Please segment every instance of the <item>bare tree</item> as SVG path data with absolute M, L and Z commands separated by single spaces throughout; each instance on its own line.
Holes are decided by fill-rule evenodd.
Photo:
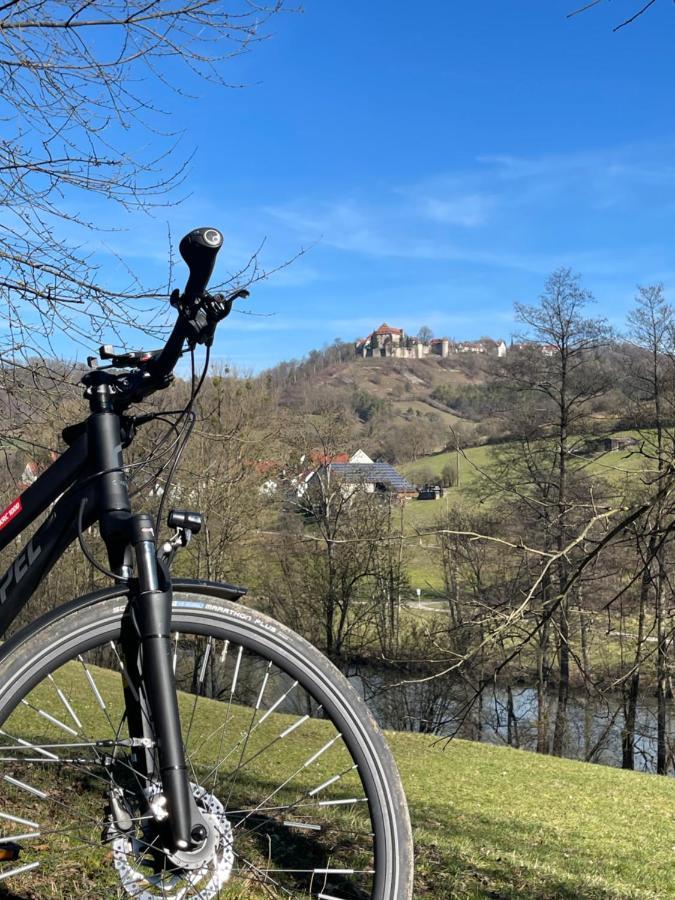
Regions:
M 401 514 L 399 508 L 386 491 L 371 491 L 357 473 L 345 473 L 333 464 L 345 459 L 344 450 L 350 444 L 351 428 L 341 407 L 326 406 L 321 412 L 315 405 L 303 418 L 290 422 L 286 434 L 288 475 L 285 486 L 278 495 L 282 505 L 275 532 L 269 533 L 264 551 L 267 562 L 258 575 L 272 611 L 323 647 L 330 656 L 337 658 L 362 651 L 366 644 L 377 642 L 383 652 L 391 652 L 398 623 L 398 606 L 406 583 Z
M 135 210 L 163 202 L 185 175 L 185 160 L 176 159 L 174 151 L 179 131 L 156 105 L 156 96 L 172 90 L 179 94 L 190 75 L 227 84 L 223 63 L 263 38 L 265 22 L 284 5 L 282 0 L 261 4 L 235 0 L 226 7 L 216 0 L 155 0 L 149 3 L 130 0 L 94 0 L 68 5 L 51 0 L 9 0 L 0 6 L 0 106 L 5 132 L 0 144 L 0 203 L 3 227 L 0 231 L 0 317 L 6 324 L 0 344 L 0 362 L 27 360 L 44 352 L 52 358 L 51 341 L 59 330 L 85 342 L 113 326 L 153 324 L 147 301 L 165 289 L 143 290 L 130 273 L 127 286 L 111 290 L 99 282 L 90 238 L 82 245 L 87 230 L 96 226 L 83 211 L 94 196 Z
M 628 317 L 631 342 L 643 352 L 633 363 L 631 372 L 639 404 L 649 410 L 649 419 L 654 428 L 643 433 L 642 451 L 657 471 L 650 480 L 658 488 L 665 482 L 672 453 L 673 433 L 666 425 L 672 420 L 675 382 L 673 362 L 675 319 L 672 307 L 667 303 L 662 284 L 639 288 L 636 305 Z M 665 775 L 667 768 L 666 708 L 670 693 L 669 680 L 668 649 L 672 636 L 666 606 L 666 558 L 667 543 L 663 531 L 666 509 L 663 498 L 655 504 L 647 528 L 637 533 L 638 551 L 642 561 L 642 571 L 638 613 L 638 629 L 631 677 L 624 685 L 623 767 L 634 768 L 635 728 L 636 716 L 644 652 L 646 608 L 649 597 L 653 593 L 657 638 L 656 668 L 657 684 L 657 772 Z
M 573 451 L 579 448 L 582 425 L 590 401 L 607 389 L 608 383 L 595 357 L 597 349 L 609 340 L 610 332 L 604 320 L 585 316 L 586 308 L 593 296 L 581 286 L 580 279 L 568 269 L 562 268 L 551 274 L 537 305 L 516 304 L 516 318 L 526 329 L 526 337 L 533 342 L 529 351 L 515 356 L 509 367 L 510 378 L 531 398 L 535 398 L 540 411 L 535 418 L 536 432 L 529 426 L 526 442 L 531 480 L 536 489 L 536 502 L 545 533 L 545 549 L 554 548 L 558 555 L 555 571 L 555 593 L 560 598 L 556 625 L 558 658 L 558 695 L 552 747 L 554 753 L 560 755 L 564 747 L 570 679 L 569 617 L 570 603 L 569 592 L 570 562 L 563 550 L 569 542 L 575 506 L 569 468 L 578 469 L 583 465 L 578 463 Z M 546 681 L 549 618 L 545 615 L 540 634 L 541 680 Z M 546 610 L 552 595 L 551 571 L 542 581 L 542 609 Z

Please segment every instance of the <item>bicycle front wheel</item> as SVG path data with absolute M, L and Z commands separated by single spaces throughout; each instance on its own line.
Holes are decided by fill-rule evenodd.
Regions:
M 11 898 L 210 898 L 322 898 L 326 900 L 410 900 L 412 893 L 412 842 L 404 796 L 391 754 L 364 705 L 337 669 L 311 645 L 268 617 L 228 601 L 226 587 L 177 585 L 174 590 L 172 641 L 183 733 L 193 795 L 208 826 L 208 836 L 198 851 L 174 853 L 164 847 L 161 786 L 143 778 L 140 754 L 152 754 L 155 748 L 130 741 L 125 726 L 124 675 L 120 639 L 127 597 L 113 591 L 86 598 L 45 619 L 11 644 L 0 663 L 0 893 Z

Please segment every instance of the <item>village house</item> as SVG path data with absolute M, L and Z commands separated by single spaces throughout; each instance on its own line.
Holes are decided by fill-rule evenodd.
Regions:
M 637 438 L 630 436 L 623 435 L 621 436 L 606 436 L 586 439 L 581 446 L 575 451 L 577 455 L 591 455 L 620 450 L 628 450 L 639 446 L 640 442 Z
M 460 342 L 453 344 L 452 352 L 457 353 L 475 353 L 496 356 L 500 358 L 506 356 L 507 348 L 503 340 L 497 341 L 490 338 L 484 338 L 477 341 Z
M 59 455 L 56 451 L 51 451 L 49 455 L 49 461 L 39 462 L 30 458 L 25 465 L 23 470 L 18 480 L 19 485 L 22 490 L 34 484 L 43 472 L 54 462 L 58 459 Z
M 545 357 L 552 357 L 559 351 L 555 344 L 541 343 L 533 341 L 521 342 L 513 342 L 512 340 L 509 350 L 510 352 L 527 351 L 535 350 Z
M 380 493 L 389 495 L 399 500 L 405 500 L 417 496 L 417 491 L 414 485 L 409 482 L 388 463 L 379 461 L 375 462 L 363 450 L 359 450 L 345 461 L 331 460 L 315 469 L 303 482 L 303 494 L 314 489 L 318 491 L 324 490 L 328 481 L 334 479 L 340 486 L 343 496 L 348 497 L 360 490 L 370 493 Z

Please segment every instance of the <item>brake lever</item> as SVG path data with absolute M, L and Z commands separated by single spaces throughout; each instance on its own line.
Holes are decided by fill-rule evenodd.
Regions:
M 215 295 L 205 295 L 202 299 L 202 307 L 206 310 L 209 320 L 216 323 L 228 316 L 231 311 L 234 301 L 238 299 L 246 299 L 249 295 L 248 289 L 240 288 L 228 295 L 219 294 Z
M 193 346 L 198 343 L 210 347 L 213 341 L 217 324 L 228 316 L 236 299 L 245 298 L 249 296 L 248 290 L 241 288 L 226 296 L 222 295 L 204 295 L 186 308 L 181 306 L 181 297 L 177 291 L 173 292 L 170 299 L 172 305 L 177 306 L 185 317 L 193 333 L 188 336 L 188 342 Z
M 237 299 L 245 299 L 250 296 L 250 292 L 246 288 L 241 288 L 224 298 L 229 302 L 233 302 Z

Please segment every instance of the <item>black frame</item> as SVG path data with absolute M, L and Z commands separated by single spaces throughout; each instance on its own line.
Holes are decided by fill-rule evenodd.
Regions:
M 84 522 L 87 528 L 98 518 L 96 479 L 83 477 L 89 462 L 87 435 L 83 433 L 64 453 L 11 503 L 8 510 L 18 501 L 22 507 L 0 531 L 0 551 L 4 549 L 39 517 L 56 500 L 51 512 L 12 562 L 0 581 L 0 636 L 4 634 L 61 555 L 77 536 L 77 523 L 79 508 L 83 498 L 87 500 Z
M 0 515 L 0 551 L 6 547 L 54 503 L 52 510 L 11 564 L 0 582 L 0 637 L 8 629 L 53 565 L 82 530 L 99 521 L 112 577 L 125 584 L 129 591 L 128 613 L 123 624 L 122 647 L 126 671 L 125 688 L 126 716 L 131 738 L 139 738 L 145 750 L 133 759 L 142 774 L 160 784 L 170 813 L 163 833 L 164 845 L 178 852 L 203 845 L 208 829 L 192 795 L 187 771 L 170 649 L 172 588 L 168 562 L 157 554 L 154 519 L 145 513 L 132 514 L 122 450 L 134 439 L 135 418 L 124 414 L 129 407 L 168 385 L 186 342 L 192 351 L 197 343 L 211 347 L 217 323 L 228 315 L 235 299 L 249 294 L 241 289 L 226 297 L 205 294 L 223 236 L 216 228 L 196 228 L 182 239 L 178 248 L 191 273 L 183 293 L 175 289 L 169 300 L 178 311 L 178 318 L 164 347 L 157 351 L 116 354 L 111 348 L 101 347 L 100 357 L 112 365 L 99 369 L 95 363 L 82 379 L 91 412 L 86 421 L 65 429 L 62 436 L 70 447 Z
M 206 291 L 223 238 L 218 229 L 202 226 L 183 236 L 178 249 L 190 272 L 183 294 L 173 290 L 169 302 L 179 311 L 176 323 L 162 350 L 117 354 L 108 346 L 100 347 L 100 358 L 111 362 L 111 366 L 102 370 L 90 359 L 91 369 L 82 379 L 92 415 L 84 422 L 65 429 L 62 436 L 70 448 L 0 514 L 0 552 L 56 500 L 54 508 L 0 580 L 0 638 L 4 634 L 59 557 L 78 535 L 78 517 L 84 529 L 99 520 L 113 575 L 127 581 L 131 575 L 132 545 L 137 552 L 138 588 L 141 594 L 157 581 L 157 563 L 151 517 L 132 517 L 121 449 L 133 439 L 134 419 L 123 414 L 129 407 L 171 383 L 173 370 L 187 342 L 192 351 L 197 343 L 211 346 L 217 324 L 230 313 L 234 299 L 248 296 L 248 290 L 239 289 L 227 296 L 209 296 Z M 150 532 L 154 556 L 151 561 L 148 547 L 141 553 L 138 549 Z M 170 576 L 164 571 L 164 595 L 170 599 Z M 17 514 L 8 513 L 18 501 L 20 508 Z

